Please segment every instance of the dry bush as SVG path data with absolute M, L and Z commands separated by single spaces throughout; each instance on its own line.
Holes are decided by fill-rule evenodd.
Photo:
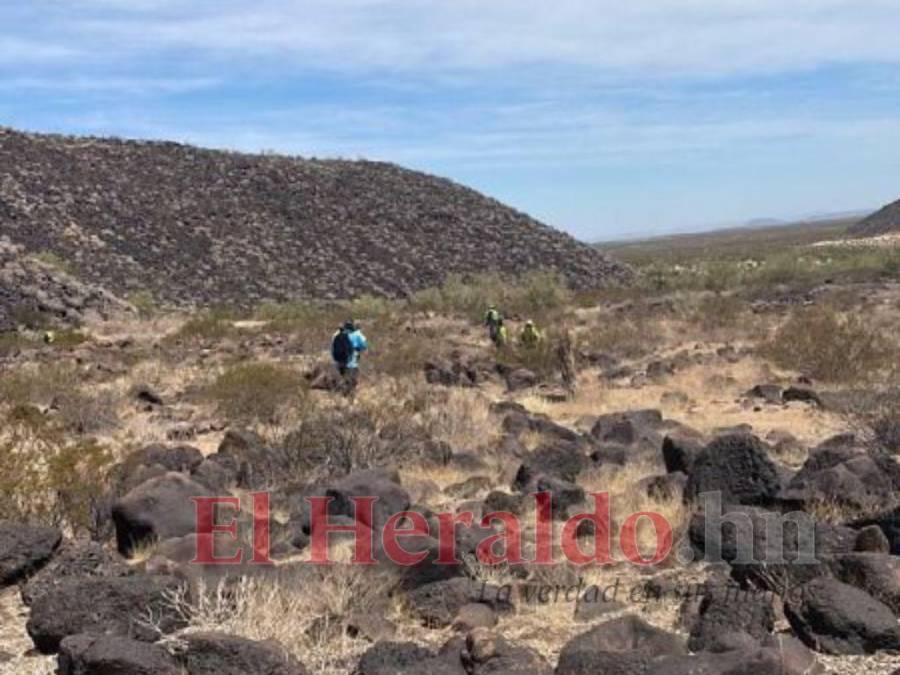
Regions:
M 386 445 L 379 436 L 376 424 L 365 410 L 336 408 L 330 409 L 314 410 L 302 418 L 299 424 L 285 435 L 278 449 L 276 474 L 272 480 L 276 482 L 290 476 L 304 476 L 307 480 L 345 474 L 356 469 L 369 468 L 380 465 L 390 456 Z
M 255 640 L 275 640 L 312 672 L 324 675 L 344 674 L 352 671 L 361 653 L 371 645 L 361 637 L 352 637 L 348 628 L 352 615 L 378 613 L 386 604 L 383 594 L 386 587 L 366 568 L 348 564 L 336 564 L 327 567 L 307 565 L 287 572 L 241 579 L 237 584 L 221 585 L 213 589 L 201 589 L 194 600 L 185 592 L 171 594 L 168 601 L 187 623 L 186 632 L 219 631 Z M 167 639 L 173 649 L 178 649 L 178 635 Z M 148 622 L 153 624 L 153 617 L 148 617 Z
M 415 326 L 390 320 L 382 320 L 381 324 L 375 324 L 370 339 L 370 348 L 364 357 L 369 369 L 379 374 L 391 377 L 400 377 L 421 372 L 426 361 L 435 354 L 435 346 L 441 343 L 443 336 L 438 328 L 423 326 Z M 362 331 L 366 331 L 365 324 Z
M 104 493 L 105 477 L 113 462 L 112 453 L 105 447 L 89 440 L 73 442 L 67 439 L 67 434 L 48 422 L 34 418 L 24 421 L 21 416 L 7 425 L 0 446 L 0 464 L 5 468 L 0 477 L 0 519 L 31 520 L 54 523 L 75 534 L 84 533 L 95 534 L 98 530 L 99 505 Z
M 817 306 L 796 312 L 778 329 L 776 333 L 763 347 L 763 352 L 781 367 L 802 372 L 816 379 L 834 383 L 861 381 L 872 379 L 893 363 L 893 359 L 897 354 L 897 348 L 883 332 L 870 326 L 863 317 L 852 315 L 843 315 L 828 306 Z
M 86 387 L 81 387 L 63 391 L 55 398 L 53 406 L 57 416 L 64 429 L 81 435 L 94 434 L 116 427 L 119 422 L 118 410 L 121 400 L 120 396 L 115 392 L 109 389 L 98 389 L 92 390 Z
M 652 318 L 638 317 L 633 318 L 613 317 L 601 317 L 596 324 L 578 335 L 578 343 L 581 350 L 605 353 L 625 358 L 639 358 L 650 353 L 661 342 L 661 332 L 657 323 Z
M 239 317 L 233 310 L 226 308 L 217 308 L 207 310 L 190 318 L 174 333 L 168 337 L 167 342 L 180 342 L 206 343 L 217 341 L 227 337 L 235 332 L 234 321 Z
M 854 391 L 850 397 L 850 402 L 845 408 L 844 413 L 851 428 L 868 444 L 875 449 L 894 454 L 900 454 L 900 388 L 889 388 L 882 390 Z
M 68 365 L 44 364 L 34 364 L 8 373 L 0 378 L 0 404 L 5 404 L 13 414 L 20 414 L 34 405 L 47 410 L 47 417 L 52 419 L 61 430 L 77 434 L 92 434 L 116 426 L 118 422 L 118 407 L 121 399 L 110 389 L 97 388 L 93 389 L 81 383 L 82 377 L 77 368 Z
M 30 364 L 17 369 L 9 371 L 0 376 L 0 402 L 9 405 L 30 404 L 48 407 L 60 393 L 77 389 L 80 385 L 80 374 L 77 368 L 62 364 Z
M 277 424 L 287 416 L 291 408 L 303 407 L 307 399 L 305 382 L 300 374 L 292 368 L 268 362 L 250 362 L 233 365 L 220 374 L 206 389 L 206 397 L 216 405 L 218 412 L 233 422 L 244 424 Z
M 509 368 L 524 368 L 533 372 L 541 378 L 546 379 L 551 378 L 559 373 L 560 364 L 557 349 L 561 335 L 561 330 L 551 329 L 544 332 L 544 340 L 533 346 L 526 346 L 515 342 L 499 350 L 497 354 L 497 362 Z
M 496 417 L 490 412 L 490 400 L 481 392 L 463 389 L 437 390 L 441 398 L 422 412 L 423 425 L 436 440 L 447 442 L 455 450 L 475 451 L 493 447 L 501 434 Z
M 570 307 L 573 296 L 567 285 L 560 275 L 552 271 L 538 270 L 517 278 L 506 278 L 493 274 L 451 277 L 439 287 L 427 289 L 413 294 L 408 302 L 414 310 L 435 312 L 440 314 L 461 316 L 480 322 L 489 304 L 494 304 L 509 316 L 525 316 L 546 324 L 549 317 Z
M 255 319 L 266 322 L 266 331 L 291 335 L 306 347 L 324 344 L 332 334 L 350 315 L 335 305 L 324 305 L 297 301 L 285 303 L 267 303 L 258 308 L 254 314 Z
M 687 318 L 689 323 L 703 331 L 732 330 L 736 328 L 746 309 L 745 303 L 738 296 L 731 294 L 715 293 L 701 297 L 691 309 Z

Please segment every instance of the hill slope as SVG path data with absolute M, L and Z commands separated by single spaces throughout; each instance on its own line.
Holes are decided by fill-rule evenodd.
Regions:
M 862 220 L 848 230 L 849 234 L 853 236 L 864 237 L 875 236 L 894 233 L 900 233 L 900 199 L 884 207 L 875 213 Z
M 364 294 L 400 295 L 441 282 L 450 274 L 495 271 L 514 274 L 543 266 L 561 271 L 575 288 L 595 287 L 629 277 L 629 270 L 600 252 L 476 192 L 446 180 L 383 163 L 243 155 L 167 143 L 36 135 L 0 129 L 0 232 L 31 254 L 48 252 L 65 261 L 68 269 L 82 280 L 117 292 L 148 291 L 161 300 L 181 304 L 228 302 L 253 303 L 265 299 L 352 297 Z

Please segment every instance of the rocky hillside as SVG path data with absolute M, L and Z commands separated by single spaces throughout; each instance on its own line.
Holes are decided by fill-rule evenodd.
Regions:
M 884 207 L 880 210 L 864 219 L 852 227 L 847 231 L 854 236 L 865 237 L 876 236 L 895 233 L 900 233 L 900 199 Z
M 119 293 L 150 292 L 160 301 L 186 305 L 220 302 L 252 303 L 296 297 L 339 298 L 369 293 L 396 296 L 439 283 L 450 274 L 492 271 L 515 273 L 542 267 L 559 269 L 575 288 L 589 288 L 628 278 L 630 270 L 578 241 L 476 192 L 443 179 L 383 163 L 364 161 L 312 160 L 211 151 L 172 143 L 35 135 L 0 129 L 0 232 L 31 254 L 52 254 L 82 280 Z
M 93 317 L 104 318 L 131 309 L 126 303 L 101 287 L 81 282 L 53 264 L 39 260 L 26 254 L 21 246 L 12 245 L 6 237 L 0 235 L 0 332 L 13 329 L 19 325 L 27 325 L 39 315 L 56 317 L 64 323 L 76 324 Z

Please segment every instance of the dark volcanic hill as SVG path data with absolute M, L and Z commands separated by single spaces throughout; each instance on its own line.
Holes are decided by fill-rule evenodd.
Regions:
M 884 207 L 875 213 L 869 216 L 850 228 L 848 232 L 851 236 L 866 237 L 895 233 L 900 233 L 900 201 L 896 201 Z
M 592 248 L 494 200 L 452 182 L 385 163 L 362 161 L 312 160 L 211 151 L 172 143 L 35 135 L 0 129 L 0 234 L 32 254 L 51 253 L 82 281 L 121 294 L 147 290 L 159 300 L 181 304 L 231 302 L 250 304 L 266 299 L 353 297 L 366 293 L 396 296 L 437 284 L 451 274 L 496 271 L 513 274 L 544 267 L 559 270 L 575 288 L 595 287 L 629 278 L 630 270 Z

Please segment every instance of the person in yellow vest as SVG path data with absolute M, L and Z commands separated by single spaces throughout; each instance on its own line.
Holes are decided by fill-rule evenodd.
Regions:
M 509 344 L 509 333 L 502 317 L 500 317 L 493 338 L 494 343 L 497 348 L 503 348 Z
M 534 348 L 540 345 L 543 341 L 543 336 L 540 330 L 535 325 L 533 320 L 527 320 L 520 333 L 519 339 L 522 346 L 526 348 Z

